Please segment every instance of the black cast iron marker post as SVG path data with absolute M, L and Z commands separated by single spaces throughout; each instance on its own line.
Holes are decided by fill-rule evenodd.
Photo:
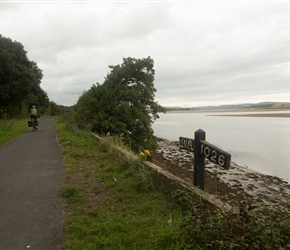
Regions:
M 205 164 L 205 158 L 203 154 L 201 154 L 201 140 L 204 140 L 205 142 L 205 132 L 202 130 L 200 129 L 195 132 L 194 151 L 194 186 L 196 186 L 200 188 L 202 190 L 204 190 L 204 182 Z
M 211 162 L 224 168 L 228 170 L 230 166 L 231 159 L 231 155 L 206 141 L 205 140 L 205 131 L 200 129 L 195 132 L 195 139 L 188 138 L 184 137 L 179 137 L 179 148 L 184 149 L 188 151 L 194 152 L 194 169 L 193 180 L 194 186 L 198 187 L 202 190 L 204 190 L 204 184 L 205 162 L 205 157 Z

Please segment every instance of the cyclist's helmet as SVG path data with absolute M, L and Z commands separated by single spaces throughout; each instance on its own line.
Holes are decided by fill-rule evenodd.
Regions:
M 35 105 L 32 105 L 32 108 L 35 108 Z

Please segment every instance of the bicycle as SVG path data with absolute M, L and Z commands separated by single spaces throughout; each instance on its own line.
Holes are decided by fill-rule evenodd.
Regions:
M 36 119 L 32 118 L 31 121 L 28 121 L 28 126 L 31 127 L 32 127 L 32 131 L 34 132 L 38 130 L 37 129 L 38 123 Z

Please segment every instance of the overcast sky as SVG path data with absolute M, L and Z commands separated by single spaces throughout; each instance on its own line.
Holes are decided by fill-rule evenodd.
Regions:
M 91 1 L 79 2 L 44 1 L 40 2 L 0 2 L 0 35 L 22 43 L 30 60 L 35 61 L 44 74 L 41 86 L 47 93 L 50 100 L 62 105 L 69 106 L 75 104 L 82 93 L 97 82 L 102 83 L 109 72 L 108 66 L 121 64 L 125 57 L 144 58 L 150 56 L 154 61 L 155 74 L 156 101 L 163 106 L 196 106 L 268 101 L 283 101 L 290 102 L 290 1 L 191 1 L 146 1 L 121 1 Z

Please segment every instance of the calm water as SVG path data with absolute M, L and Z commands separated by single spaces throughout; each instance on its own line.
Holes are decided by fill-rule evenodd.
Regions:
M 194 132 L 199 129 L 203 129 L 206 133 L 206 140 L 225 151 L 231 154 L 231 159 L 239 165 L 248 167 L 262 173 L 280 177 L 289 182 L 290 180 L 290 118 L 243 117 L 209 116 L 212 115 L 217 115 L 217 113 L 168 113 L 166 114 L 160 114 L 160 118 L 152 125 L 156 136 L 173 141 L 178 141 L 180 136 L 194 138 Z M 247 114 L 245 113 L 231 113 L 227 112 L 226 115 L 235 114 Z M 218 113 L 220 115 L 224 113 Z

